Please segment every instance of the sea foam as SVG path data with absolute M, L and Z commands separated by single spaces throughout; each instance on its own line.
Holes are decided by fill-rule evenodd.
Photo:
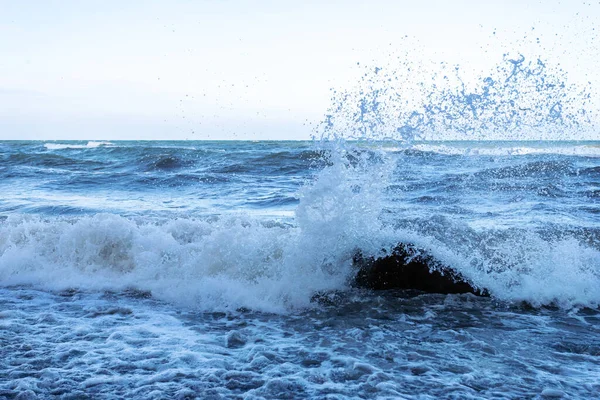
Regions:
M 112 142 L 100 141 L 90 141 L 86 144 L 68 143 L 44 143 L 44 147 L 49 150 L 77 149 L 91 149 L 103 146 L 112 146 L 113 144 Z
M 373 163 L 374 153 L 345 150 L 332 157 L 331 165 L 323 169 L 314 181 L 301 190 L 299 203 L 292 220 L 274 220 L 241 212 L 233 214 L 201 218 L 178 218 L 126 217 L 110 214 L 74 217 L 11 216 L 0 224 L 0 280 L 3 286 L 30 285 L 56 290 L 70 288 L 86 290 L 123 290 L 131 288 L 151 292 L 155 297 L 185 306 L 209 310 L 246 308 L 274 312 L 282 312 L 309 307 L 314 294 L 335 290 L 348 290 L 355 270 L 351 258 L 359 250 L 368 256 L 378 256 L 400 242 L 410 242 L 426 250 L 443 263 L 458 271 L 477 287 L 488 289 L 491 295 L 502 301 L 525 301 L 534 305 L 556 304 L 564 307 L 583 306 L 594 307 L 600 304 L 600 250 L 585 243 L 584 238 L 566 234 L 558 238 L 543 237 L 533 229 L 507 229 L 471 228 L 451 219 L 440 226 L 391 224 L 379 218 L 386 209 L 384 195 L 395 161 L 382 151 Z

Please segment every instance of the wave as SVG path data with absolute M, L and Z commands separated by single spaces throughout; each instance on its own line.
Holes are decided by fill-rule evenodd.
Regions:
M 44 173 L 44 168 L 46 171 L 54 169 L 87 170 L 105 165 L 103 162 L 94 160 L 86 160 L 78 158 L 65 156 L 65 155 L 49 153 L 44 154 L 28 153 L 13 153 L 5 156 L 3 160 L 2 160 L 5 166 L 18 166 L 30 168 L 40 168 L 40 173 Z
M 77 149 L 90 149 L 97 148 L 103 146 L 114 146 L 113 142 L 102 141 L 98 142 L 94 141 L 90 141 L 86 144 L 62 143 L 44 143 L 44 147 L 49 150 Z
M 0 252 L 0 280 L 3 285 L 31 284 L 52 289 L 80 288 L 86 290 L 123 290 L 129 288 L 150 291 L 159 298 L 177 303 L 209 310 L 243 307 L 276 312 L 286 309 L 309 306 L 310 297 L 316 291 L 337 289 L 344 286 L 343 266 L 349 262 L 350 248 L 345 260 L 316 242 L 308 244 L 297 229 L 262 222 L 245 217 L 210 222 L 197 220 L 172 220 L 160 225 L 140 223 L 114 215 L 99 215 L 73 220 L 55 220 L 51 223 L 38 219 L 16 221 L 10 218 L 2 224 Z M 328 258 L 338 269 L 322 262 Z
M 269 190 L 281 184 L 294 192 L 307 177 L 323 165 L 325 158 L 320 150 L 311 149 L 309 142 L 295 144 L 266 142 L 258 145 L 241 142 L 232 143 L 216 142 L 193 142 L 194 146 L 180 142 L 162 142 L 156 145 L 146 142 L 118 142 L 114 145 L 102 145 L 89 150 L 65 150 L 49 151 L 39 142 L 6 143 L 6 150 L 0 156 L 0 178 L 17 183 L 17 179 L 30 179 L 41 184 L 46 190 L 71 191 L 99 190 L 108 189 L 131 190 L 136 189 L 142 192 L 158 188 L 194 187 L 200 184 L 199 191 L 205 190 L 206 185 L 237 184 L 254 181 L 255 177 L 263 176 Z M 289 203 L 294 201 L 286 198 L 283 203 Z M 77 144 L 87 149 L 89 145 Z
M 287 312 L 313 306 L 311 300 L 315 294 L 335 290 L 349 290 L 356 269 L 351 260 L 359 249 L 365 256 L 379 256 L 399 243 L 413 243 L 458 272 L 476 287 L 484 288 L 499 301 L 525 301 L 536 306 L 553 304 L 568 308 L 578 306 L 597 307 L 600 302 L 600 231 L 591 229 L 584 232 L 548 226 L 541 230 L 514 227 L 509 229 L 471 228 L 458 221 L 433 215 L 424 220 L 396 220 L 392 223 L 382 221 L 381 216 L 385 209 L 382 195 L 387 187 L 387 176 L 394 168 L 394 164 L 384 160 L 378 163 L 351 163 L 342 155 L 320 171 L 316 180 L 299 192 L 300 201 L 291 220 L 280 221 L 254 217 L 249 213 L 201 219 L 153 219 L 148 216 L 128 218 L 110 214 L 76 217 L 51 217 L 11 216 L 0 223 L 0 282 L 1 286 L 30 285 L 55 290 L 74 288 L 85 290 L 125 290 L 133 288 L 150 292 L 158 298 L 185 306 L 208 310 L 222 310 L 244 308 L 273 312 Z
M 344 189 L 344 180 L 337 182 L 332 171 L 330 179 L 326 173 L 314 188 L 327 196 L 309 196 L 315 201 L 306 201 L 297 209 L 294 226 L 252 217 L 248 214 L 209 220 L 179 219 L 159 221 L 135 220 L 109 214 L 101 214 L 73 219 L 12 216 L 0 223 L 0 281 L 3 286 L 30 284 L 51 289 L 71 288 L 120 290 L 130 287 L 150 291 L 159 298 L 208 310 L 243 307 L 271 311 L 279 311 L 309 306 L 312 295 L 318 291 L 334 290 L 345 286 L 351 267 L 351 258 L 356 247 L 368 249 L 371 239 L 380 235 L 376 216 L 346 207 L 330 207 L 345 197 L 351 200 L 353 196 L 350 188 Z M 365 239 L 358 239 L 358 233 L 350 225 L 360 225 Z
M 490 142 L 486 142 L 483 145 L 471 142 L 463 144 L 415 144 L 409 148 L 412 151 L 418 151 L 449 155 L 472 156 L 511 156 L 534 155 L 557 155 L 587 157 L 600 157 L 600 145 L 596 142 L 593 144 L 584 144 L 574 145 L 567 142 L 559 142 L 557 143 L 547 142 L 529 146 L 516 144 L 506 145 Z M 392 148 L 387 151 L 398 151 L 403 150 L 400 148 Z
M 407 231 L 390 232 L 377 238 L 369 237 L 359 238 L 356 231 L 342 238 L 328 235 L 309 233 L 298 227 L 275 222 L 259 221 L 248 216 L 207 221 L 186 219 L 171 220 L 160 224 L 139 222 L 113 215 L 99 214 L 92 217 L 47 220 L 10 218 L 0 224 L 0 281 L 2 286 L 32 285 L 53 290 L 71 289 L 120 291 L 130 289 L 148 291 L 158 298 L 186 306 L 210 311 L 243 308 L 273 312 L 282 312 L 311 306 L 311 299 L 315 294 L 335 290 L 348 290 L 355 271 L 351 259 L 359 248 L 363 253 L 379 256 L 382 248 L 390 249 L 395 241 L 419 243 L 438 259 L 458 271 L 476 287 L 487 289 L 494 298 L 504 301 L 525 301 L 536 306 L 553 304 L 568 308 L 575 306 L 597 307 L 600 303 L 600 295 L 597 290 L 600 280 L 600 251 L 572 236 L 549 241 L 536 234 L 523 232 L 501 239 L 501 235 L 484 234 L 488 243 L 467 253 L 434 238 Z
M 571 192 L 554 181 L 584 173 L 584 178 L 576 186 L 595 198 L 595 185 L 588 185 L 597 172 L 591 164 L 578 171 L 575 160 L 563 157 L 599 157 L 600 147 L 597 142 L 506 142 L 517 139 L 564 139 L 593 128 L 593 113 L 589 113 L 588 92 L 568 83 L 566 74 L 536 59 L 505 56 L 501 64 L 470 86 L 465 85 L 458 69 L 445 64 L 432 77 L 413 67 L 408 69 L 424 76 L 428 83 L 376 67 L 364 75 L 355 90 L 334 92 L 330 112 L 321 128 L 322 147 L 306 150 L 306 145 L 236 142 L 226 148 L 214 142 L 188 148 L 179 143 L 156 146 L 145 143 L 118 145 L 109 142 L 45 143 L 41 154 L 12 154 L 14 165 L 73 168 L 80 156 L 90 163 L 86 170 L 106 174 L 106 186 L 120 185 L 129 189 L 175 187 L 208 183 L 204 197 L 223 197 L 222 183 L 234 183 L 250 209 L 295 204 L 294 216 L 284 222 L 252 216 L 252 212 L 202 219 L 160 217 L 149 212 L 130 218 L 109 214 L 49 218 L 12 216 L 0 222 L 0 285 L 34 285 L 51 289 L 124 290 L 131 288 L 150 292 L 157 298 L 206 310 L 245 308 L 279 313 L 311 306 L 314 294 L 349 289 L 356 270 L 352 258 L 359 251 L 366 257 L 379 257 L 399 243 L 412 243 L 498 300 L 543 305 L 598 307 L 600 298 L 600 230 L 590 228 L 584 231 L 547 222 L 559 213 L 548 198 L 564 198 Z M 528 194 L 536 190 L 536 197 L 514 196 L 510 206 L 517 210 L 508 221 L 492 220 L 484 205 L 471 214 L 487 215 L 471 227 L 460 221 L 461 193 L 479 196 L 484 190 L 497 197 L 511 193 Z M 424 169 L 398 168 L 396 162 L 436 161 Z M 519 165 L 497 162 L 499 157 L 534 156 Z M 72 189 L 78 183 L 87 190 L 89 178 L 68 176 Z M 428 168 L 442 171 L 453 168 L 449 174 L 426 176 Z M 435 206 L 442 204 L 456 211 L 451 217 Z M 531 225 L 523 213 L 544 217 Z M 300 189 L 295 176 L 312 181 Z M 492 157 L 489 167 L 475 156 Z M 423 189 L 422 193 L 402 194 L 410 188 Z M 267 193 L 257 193 L 253 185 L 261 184 Z M 469 139 L 462 143 L 430 139 Z M 409 179 L 399 181 L 393 174 L 404 173 Z M 68 149 L 95 149 L 91 151 L 63 152 Z M 476 140 L 503 139 L 494 143 Z M 393 146 L 380 146 L 387 139 Z M 57 179 L 53 188 L 65 182 Z

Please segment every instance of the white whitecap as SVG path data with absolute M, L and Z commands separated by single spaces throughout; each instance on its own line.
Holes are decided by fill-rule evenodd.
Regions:
M 44 147 L 49 150 L 77 149 L 88 149 L 97 148 L 103 146 L 110 146 L 115 145 L 111 142 L 105 141 L 90 141 L 86 144 L 61 143 L 44 143 Z

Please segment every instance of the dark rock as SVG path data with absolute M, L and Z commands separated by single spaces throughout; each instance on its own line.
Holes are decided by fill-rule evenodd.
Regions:
M 473 287 L 468 281 L 452 268 L 441 263 L 425 251 L 418 248 L 411 244 L 401 243 L 385 256 L 379 258 L 365 257 L 359 252 L 353 257 L 353 265 L 359 269 L 352 284 L 356 287 L 375 290 L 398 289 L 412 289 L 430 293 L 454 294 L 459 293 L 472 293 L 478 295 L 488 295 L 485 291 Z

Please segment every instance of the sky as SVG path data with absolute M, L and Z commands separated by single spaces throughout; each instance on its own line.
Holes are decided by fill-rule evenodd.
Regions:
M 234 0 L 142 1 L 0 0 L 0 139 L 81 140 L 154 139 L 282 139 L 309 139 L 330 105 L 331 89 L 351 88 L 364 72 L 358 65 L 389 66 L 401 59 L 459 64 L 472 72 L 493 68 L 505 52 L 537 53 L 567 71 L 571 80 L 580 85 L 600 85 L 600 73 L 595 64 L 600 57 L 596 26 L 600 27 L 600 2 L 596 1 L 435 0 L 413 1 L 250 1 Z

